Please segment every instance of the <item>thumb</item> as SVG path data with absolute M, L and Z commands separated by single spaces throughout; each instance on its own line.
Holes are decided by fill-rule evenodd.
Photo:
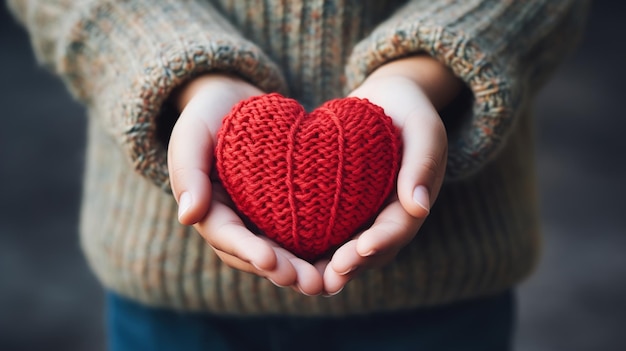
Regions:
M 206 216 L 210 208 L 212 183 L 210 179 L 214 147 L 217 137 L 217 133 L 221 126 L 223 117 L 227 115 L 233 106 L 242 100 L 249 97 L 262 94 L 259 89 L 240 79 L 231 76 L 218 74 L 210 74 L 197 78 L 182 91 L 179 100 L 179 104 L 184 107 L 181 114 L 172 131 L 168 148 L 168 167 L 172 189 L 175 197 L 179 204 L 179 220 L 182 224 L 189 225 L 195 224 Z
M 447 154 L 447 137 L 442 121 L 432 105 L 427 104 L 408 112 L 402 129 L 403 151 L 401 166 L 398 176 L 397 191 L 399 200 L 405 210 L 412 216 L 418 218 L 423 218 L 427 216 L 439 192 L 445 173 Z
M 397 192 L 399 200 L 404 210 L 412 216 L 418 218 L 423 218 L 427 216 L 434 201 L 437 196 L 443 180 L 447 156 L 447 138 L 445 128 L 439 115 L 427 96 L 421 88 L 411 79 L 402 76 L 380 77 L 368 78 L 364 84 L 349 95 L 365 98 L 382 107 L 387 115 L 393 119 L 395 125 L 399 126 L 403 143 L 403 153 L 398 177 Z
M 168 148 L 168 167 L 173 194 L 179 204 L 178 216 L 181 223 L 185 225 L 193 225 L 205 217 L 209 210 L 211 197 L 211 184 L 210 177 L 214 145 L 213 134 L 207 125 L 199 116 L 201 108 L 192 100 L 182 112 L 172 131 Z

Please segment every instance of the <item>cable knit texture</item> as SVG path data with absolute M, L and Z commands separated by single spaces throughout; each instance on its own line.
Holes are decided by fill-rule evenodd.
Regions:
M 476 172 L 499 152 L 511 132 L 520 110 L 519 106 L 531 91 L 526 72 L 536 68 L 553 68 L 557 56 L 547 54 L 565 50 L 580 30 L 584 1 L 526 1 L 504 0 L 495 1 L 410 1 L 396 14 L 376 28 L 369 38 L 356 46 L 349 59 L 347 74 L 347 92 L 356 87 L 376 68 L 393 59 L 420 52 L 427 53 L 445 64 L 466 83 L 474 98 L 473 110 L 460 130 L 452 135 L 450 139 L 447 175 L 450 180 L 466 177 Z M 565 15 L 559 20 L 550 17 L 556 14 Z M 539 56 L 531 58 L 527 55 L 531 52 Z M 543 53 L 536 50 L 538 45 L 542 47 Z
M 219 133 L 216 151 L 216 164 L 220 179 L 237 207 L 263 233 L 297 255 L 311 261 L 318 258 L 332 248 L 343 243 L 376 214 L 394 185 L 399 165 L 400 149 L 399 132 L 382 109 L 366 100 L 351 98 L 331 100 L 308 114 L 296 100 L 285 98 L 277 93 L 242 100 L 225 118 Z
M 87 106 L 90 120 L 81 223 L 81 243 L 92 269 L 106 287 L 135 300 L 154 306 L 226 314 L 349 315 L 430 306 L 491 294 L 511 287 L 532 272 L 540 251 L 533 162 L 531 106 L 533 96 L 580 37 L 589 0 L 389 0 L 257 0 L 7 0 L 10 7 L 29 32 L 38 61 L 63 78 L 73 95 Z M 289 289 L 279 289 L 265 279 L 226 267 L 193 228 L 178 224 L 177 206 L 169 190 L 165 147 L 157 136 L 159 130 L 166 133 L 177 116 L 166 106 L 176 88 L 200 74 L 214 71 L 231 72 L 269 93 L 277 91 L 297 100 L 308 111 L 355 88 L 376 68 L 396 58 L 419 53 L 428 54 L 440 61 L 465 82 L 474 104 L 465 115 L 444 117 L 449 139 L 448 179 L 430 213 L 419 233 L 386 268 L 366 270 L 332 298 L 303 296 Z
M 194 77 L 210 71 L 232 72 L 251 82 L 266 91 L 285 91 L 285 83 L 279 70 L 258 47 L 246 40 L 206 2 L 185 0 L 83 1 L 60 0 L 36 2 L 37 6 L 23 8 L 24 19 L 31 30 L 38 30 L 38 59 L 63 76 L 73 94 L 88 105 L 101 124 L 125 149 L 133 168 L 164 189 L 170 190 L 165 148 L 157 137 L 157 123 L 159 119 L 176 119 L 169 116 L 160 116 L 164 103 L 175 89 Z M 14 1 L 16 9 L 29 3 Z

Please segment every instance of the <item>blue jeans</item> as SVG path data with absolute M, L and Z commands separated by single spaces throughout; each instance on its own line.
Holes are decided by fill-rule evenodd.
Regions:
M 151 351 L 240 350 L 252 351 L 263 350 L 430 350 L 499 351 L 510 350 L 514 325 L 514 295 L 509 291 L 499 295 L 437 307 L 398 312 L 336 318 L 274 316 L 270 317 L 237 317 L 219 316 L 202 313 L 182 313 L 171 310 L 151 308 L 123 298 L 112 293 L 107 294 L 107 315 L 109 351 Z

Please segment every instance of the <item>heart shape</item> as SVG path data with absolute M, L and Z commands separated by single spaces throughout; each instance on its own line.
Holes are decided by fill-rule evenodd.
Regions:
M 312 261 L 350 238 L 377 213 L 394 186 L 399 166 L 400 150 L 399 132 L 381 108 L 364 99 L 346 98 L 328 101 L 308 115 L 298 101 L 273 93 L 248 99 L 237 104 L 225 118 L 218 134 L 216 150 L 216 167 L 220 180 L 239 211 L 267 236 L 300 257 Z

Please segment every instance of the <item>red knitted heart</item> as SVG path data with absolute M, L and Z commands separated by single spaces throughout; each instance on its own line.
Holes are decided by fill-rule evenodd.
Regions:
M 237 104 L 224 119 L 216 147 L 216 167 L 223 185 L 237 207 L 260 231 L 298 256 L 311 261 L 318 258 L 330 249 L 346 241 L 376 214 L 394 185 L 399 165 L 400 149 L 399 133 L 382 109 L 366 100 L 351 98 L 331 100 L 308 115 L 298 102 L 275 93 L 251 98 Z

